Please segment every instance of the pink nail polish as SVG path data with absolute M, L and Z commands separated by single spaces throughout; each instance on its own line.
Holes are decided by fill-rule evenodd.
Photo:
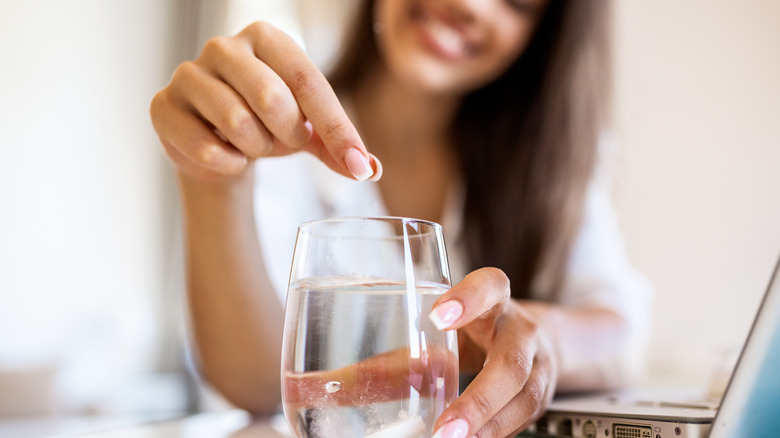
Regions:
M 429 318 L 439 330 L 445 330 L 454 324 L 463 314 L 463 305 L 459 302 L 455 300 L 450 300 L 439 305 L 434 308 L 429 315 Z
M 346 153 L 345 162 L 350 172 L 359 181 L 364 181 L 371 177 L 374 173 L 368 160 L 357 148 L 352 148 Z
M 460 419 L 456 419 L 448 422 L 436 431 L 432 438 L 466 438 L 468 431 L 468 423 L 464 420 Z

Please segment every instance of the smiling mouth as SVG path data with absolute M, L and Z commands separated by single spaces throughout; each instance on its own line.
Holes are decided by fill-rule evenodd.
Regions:
M 417 25 L 423 40 L 429 48 L 439 55 L 447 59 L 454 60 L 461 59 L 468 56 L 474 52 L 474 45 L 469 42 L 463 33 L 456 28 L 451 24 L 437 16 L 430 13 L 420 6 L 419 2 L 412 7 L 411 16 L 413 21 Z

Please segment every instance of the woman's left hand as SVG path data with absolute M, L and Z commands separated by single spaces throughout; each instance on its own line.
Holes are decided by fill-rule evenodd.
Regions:
M 540 416 L 554 395 L 557 378 L 557 358 L 551 339 L 531 312 L 518 302 L 510 298 L 509 280 L 500 269 L 484 268 L 473 272 L 438 299 L 430 316 L 439 329 L 459 329 L 460 357 L 461 371 L 479 371 L 472 383 L 443 413 L 436 422 L 434 438 L 497 437 L 509 436 L 524 428 Z

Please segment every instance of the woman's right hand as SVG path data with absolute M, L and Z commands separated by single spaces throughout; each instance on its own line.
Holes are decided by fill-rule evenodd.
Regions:
M 325 77 L 294 41 L 286 34 L 269 24 L 258 21 L 232 37 L 219 37 L 208 40 L 197 60 L 185 62 L 176 69 L 170 83 L 155 95 L 150 108 L 152 122 L 169 157 L 182 174 L 204 181 L 217 181 L 243 173 L 251 161 L 260 157 L 281 156 L 300 151 L 310 152 L 335 171 L 345 176 L 359 180 L 377 180 L 381 175 L 381 164 L 366 148 Z

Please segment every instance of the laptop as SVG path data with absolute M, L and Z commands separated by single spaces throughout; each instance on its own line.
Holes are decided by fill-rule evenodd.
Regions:
M 544 416 L 520 435 L 536 437 L 613 438 L 691 438 L 780 437 L 780 258 L 776 265 L 747 339 L 722 399 L 714 402 L 657 397 L 638 396 L 628 392 L 619 392 L 614 394 L 556 399 L 550 406 Z

